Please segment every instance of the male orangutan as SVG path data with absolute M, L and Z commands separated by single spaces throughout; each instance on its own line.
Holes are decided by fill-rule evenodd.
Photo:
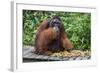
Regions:
M 38 31 L 36 35 L 35 44 L 35 53 L 40 54 L 49 55 L 51 51 L 52 52 L 56 52 L 65 50 L 69 50 L 73 48 L 73 46 L 69 39 L 68 38 L 66 33 L 65 32 L 63 24 L 61 20 L 58 16 L 55 16 L 49 20 L 44 20 L 40 25 Z

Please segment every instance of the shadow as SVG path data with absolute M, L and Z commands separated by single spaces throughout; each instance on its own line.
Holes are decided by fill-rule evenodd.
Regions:
M 7 68 L 8 71 L 13 72 L 13 70 L 9 68 L 8 70 Z

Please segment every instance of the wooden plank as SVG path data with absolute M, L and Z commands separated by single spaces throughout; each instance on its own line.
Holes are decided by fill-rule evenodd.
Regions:
M 75 57 L 70 57 L 68 60 L 70 61 L 71 60 L 75 60 Z
M 47 59 L 50 60 L 54 60 L 55 58 L 56 57 L 51 57 L 51 56 Z
M 47 59 L 49 60 L 60 61 L 64 60 L 63 59 L 59 57 L 53 57 L 51 56 Z
M 91 59 L 91 56 L 88 56 L 88 59 Z
M 29 53 L 30 52 L 34 52 L 35 48 L 34 50 L 34 47 L 29 46 L 24 46 L 26 47 L 23 47 L 22 51 L 24 52 L 22 54 L 24 55 Z
M 26 58 L 28 58 L 33 54 L 31 53 L 27 53 L 29 54 L 26 54 L 22 57 Z
M 83 57 L 82 60 L 87 60 L 91 58 L 90 56 L 85 56 L 87 57 Z
M 54 60 L 63 61 L 63 58 L 59 57 L 55 57 L 57 58 Z
M 31 53 L 31 55 L 27 58 L 33 59 L 37 57 L 39 55 L 37 55 L 33 53 Z M 25 57 L 24 56 L 24 58 L 25 58 Z
M 63 61 L 66 61 L 70 59 L 67 57 L 65 58 L 64 56 Z
M 43 59 L 44 56 L 42 55 L 38 55 L 38 56 L 34 58 L 38 59 Z
M 39 61 L 39 60 L 44 61 L 64 61 L 77 60 L 86 60 L 91 58 L 91 56 L 79 57 L 81 56 L 77 57 L 55 57 L 51 56 L 39 55 L 32 52 L 34 49 L 34 47 L 25 47 L 27 48 L 24 47 L 22 51 L 23 51 L 23 59 L 26 60 Z
M 47 61 L 50 56 L 44 56 L 43 59 L 47 59 Z
M 29 54 L 32 50 L 30 49 L 26 49 L 28 50 L 24 49 L 22 54 L 25 55 Z
M 82 57 L 78 56 L 78 58 L 77 56 L 75 60 L 82 60 Z

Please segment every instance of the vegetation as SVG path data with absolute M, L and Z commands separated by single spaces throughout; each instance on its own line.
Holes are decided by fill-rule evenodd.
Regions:
M 65 31 L 69 38 L 72 42 L 75 48 L 75 49 L 84 50 L 90 50 L 91 46 L 91 14 L 89 13 L 73 12 L 65 12 L 49 11 L 41 11 L 27 10 L 23 10 L 23 45 L 34 45 L 35 35 L 37 31 L 37 29 L 39 26 L 39 25 L 43 20 L 48 19 L 54 16 L 55 15 L 59 16 L 61 19 L 64 25 Z

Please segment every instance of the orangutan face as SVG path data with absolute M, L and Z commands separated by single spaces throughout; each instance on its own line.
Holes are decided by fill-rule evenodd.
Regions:
M 59 17 L 55 17 L 51 19 L 49 23 L 49 27 L 53 27 L 58 33 L 60 33 L 61 25 L 62 25 L 61 20 Z

